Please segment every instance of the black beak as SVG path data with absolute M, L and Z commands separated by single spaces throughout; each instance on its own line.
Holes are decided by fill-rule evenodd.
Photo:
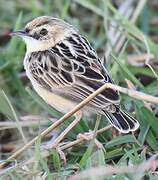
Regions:
M 18 30 L 13 32 L 12 33 L 11 31 L 10 36 L 18 36 L 22 37 L 23 36 L 27 36 L 28 35 L 25 30 Z

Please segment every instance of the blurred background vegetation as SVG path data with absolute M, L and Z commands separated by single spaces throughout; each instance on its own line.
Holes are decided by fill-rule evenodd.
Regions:
M 33 91 L 31 85 L 26 76 L 23 66 L 23 60 L 25 52 L 25 44 L 19 39 L 10 38 L 9 33 L 16 29 L 22 29 L 28 21 L 38 16 L 47 15 L 58 17 L 67 21 L 78 28 L 82 34 L 86 37 L 98 52 L 99 57 L 106 56 L 107 67 L 112 77 L 118 85 L 125 87 L 132 88 L 155 96 L 158 95 L 158 60 L 158 0 L 152 0 L 148 1 L 142 0 L 138 1 L 134 0 L 38 0 L 17 0 L 13 1 L 0 0 L 0 100 L 0 150 L 1 160 L 6 158 L 23 145 L 49 126 L 56 119 L 62 115 L 50 107 Z M 158 106 L 148 103 L 136 100 L 126 95 L 121 95 L 121 104 L 124 109 L 134 114 L 140 123 L 140 129 L 136 132 L 132 134 L 120 134 L 112 128 L 96 137 L 103 145 L 104 149 L 99 149 L 94 145 L 92 146 L 90 142 L 85 142 L 65 151 L 68 163 L 64 165 L 57 152 L 53 150 L 45 157 L 43 149 L 46 141 L 50 139 L 51 135 L 48 135 L 42 142 L 38 142 L 30 150 L 26 152 L 17 160 L 20 166 L 9 169 L 2 173 L 1 179 L 21 179 L 25 176 L 26 179 L 65 179 L 76 172 L 84 170 L 94 166 L 107 165 L 121 166 L 122 165 L 137 165 L 151 159 L 156 158 L 158 147 Z M 87 132 L 91 129 L 94 129 L 96 116 L 93 120 L 89 121 L 85 118 L 66 136 L 65 143 L 74 140 L 79 133 Z M 104 179 L 140 179 L 138 178 L 158 179 L 157 174 L 157 168 L 155 171 L 151 171 L 132 174 L 129 173 L 112 175 Z M 103 116 L 99 129 L 107 126 L 107 121 Z M 69 124 L 71 120 L 62 124 L 61 131 Z M 34 158 L 30 163 L 25 160 Z

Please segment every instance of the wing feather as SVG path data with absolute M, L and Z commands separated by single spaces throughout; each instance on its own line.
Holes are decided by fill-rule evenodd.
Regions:
M 36 61 L 32 61 L 30 66 L 31 72 L 35 80 L 36 80 L 44 87 L 50 90 L 54 88 L 63 88 L 63 94 L 65 94 L 64 88 L 71 87 L 69 93 L 67 91 L 68 97 L 73 96 L 80 101 L 81 101 L 100 87 L 104 84 L 108 82 L 113 82 L 109 75 L 100 62 L 99 58 L 97 57 L 97 53 L 93 50 L 89 43 L 85 38 L 78 34 L 73 34 L 72 36 L 67 38 L 63 41 L 59 43 L 54 47 L 52 47 L 49 51 L 41 52 L 33 55 L 36 56 Z M 119 97 L 118 92 L 112 89 L 108 88 L 103 92 L 93 99 L 90 103 L 91 106 L 103 109 L 111 108 L 111 111 L 115 110 L 113 105 L 118 105 L 120 100 Z

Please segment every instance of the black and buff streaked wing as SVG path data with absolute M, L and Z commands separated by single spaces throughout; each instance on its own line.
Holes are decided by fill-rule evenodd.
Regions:
M 35 80 L 36 80 L 44 87 L 48 89 L 55 88 L 64 88 L 69 87 L 71 93 L 71 90 L 73 95 L 80 99 L 80 101 L 92 93 L 97 89 L 107 82 L 113 82 L 106 71 L 105 71 L 98 58 L 96 52 L 92 49 L 87 40 L 80 35 L 74 33 L 74 35 L 57 44 L 56 46 L 51 48 L 49 51 L 34 53 L 32 53 L 31 58 L 36 59 L 29 65 L 32 73 Z M 107 89 L 99 95 L 92 101 L 93 105 L 101 109 L 108 108 L 110 112 L 110 108 L 114 104 L 119 104 L 119 95 L 115 90 L 111 89 Z M 113 113 L 114 106 L 112 109 Z
M 67 71 L 66 68 L 63 69 L 63 65 L 69 64 L 69 67 L 68 71 L 71 75 L 73 77 L 74 81 L 73 85 L 71 87 L 73 90 L 73 95 L 79 96 L 82 100 L 97 89 L 107 82 L 113 82 L 99 61 L 100 61 L 96 53 L 92 48 L 86 39 L 80 35 L 76 34 L 74 34 L 70 37 L 69 37 L 60 43 L 56 45 L 56 47 L 51 49 L 54 53 L 58 54 L 61 58 L 62 69 Z M 109 105 L 114 104 L 118 104 L 119 102 L 119 97 L 117 92 L 112 89 L 107 89 L 99 95 L 93 100 L 98 100 L 98 102 L 94 102 L 96 106 L 98 103 L 98 107 L 107 108 Z M 72 69 L 70 69 L 71 66 Z
M 44 87 L 51 91 L 53 87 L 60 91 L 60 95 L 64 96 L 66 98 L 80 102 L 93 92 L 104 84 L 109 82 L 113 83 L 112 79 L 111 79 L 106 70 L 102 65 L 96 53 L 92 48 L 86 39 L 80 35 L 76 33 L 71 36 L 66 38 L 61 42 L 47 51 L 35 53 L 37 61 L 34 61 L 34 63 L 30 64 L 31 73 L 32 73 L 35 80 Z M 137 121 L 124 113 L 120 110 L 119 105 L 120 100 L 118 92 L 112 89 L 108 88 L 92 100 L 88 105 L 100 111 L 104 112 L 106 116 L 109 120 L 112 125 L 122 132 L 126 133 L 130 131 L 134 131 L 138 126 Z

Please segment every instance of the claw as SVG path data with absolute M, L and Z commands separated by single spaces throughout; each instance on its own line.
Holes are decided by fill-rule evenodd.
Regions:
M 58 144 L 54 143 L 54 145 L 52 142 L 51 144 L 47 144 L 45 147 L 45 149 L 50 150 L 53 148 L 54 150 L 55 148 L 58 153 L 60 157 L 64 162 L 65 166 L 66 164 L 66 157 L 64 153 L 61 149 L 59 145 L 58 147 Z
M 66 165 L 66 158 L 65 153 L 60 149 L 62 148 L 58 147 L 56 149 L 59 154 L 60 158 L 63 160 L 65 165 Z
M 94 132 L 92 131 L 88 132 L 85 132 L 87 133 L 81 134 L 81 133 L 77 135 L 77 139 L 83 139 L 87 141 L 89 141 L 93 139 L 94 137 Z M 103 147 L 102 143 L 100 143 L 95 137 L 95 143 L 98 149 L 102 149 Z

